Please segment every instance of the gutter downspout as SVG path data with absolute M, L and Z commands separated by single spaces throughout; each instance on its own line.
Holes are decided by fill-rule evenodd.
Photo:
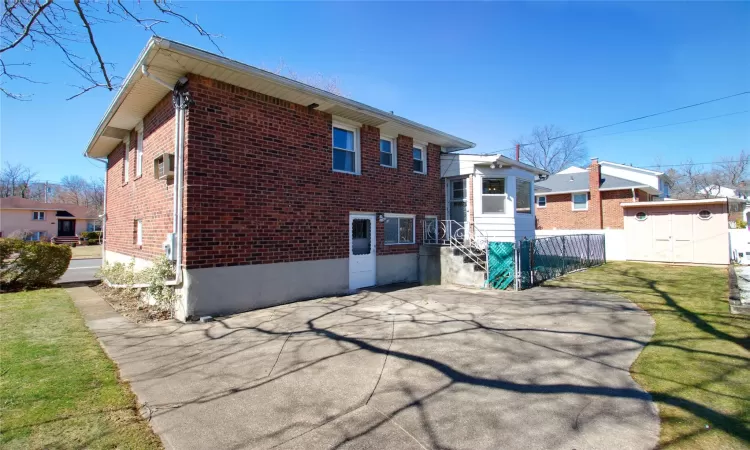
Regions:
M 636 200 L 635 188 L 631 188 L 632 194 L 632 201 L 635 202 Z
M 106 231 L 107 209 L 107 200 L 108 178 L 108 160 L 102 160 L 101 161 L 105 162 L 104 192 L 103 197 L 103 209 L 101 217 L 101 229 L 102 233 L 101 240 L 101 247 L 102 266 L 106 264 Z M 45 194 L 46 196 L 46 189 Z
M 141 66 L 141 70 L 144 76 L 151 79 L 159 84 L 168 88 L 173 92 L 173 101 L 175 109 L 175 154 L 176 160 L 173 206 L 173 230 L 175 243 L 173 251 L 175 255 L 175 279 L 164 283 L 169 286 L 181 285 L 183 280 L 182 266 L 183 254 L 182 247 L 183 241 L 182 237 L 183 227 L 183 180 L 184 160 L 183 155 L 184 151 L 185 129 L 185 111 L 189 102 L 183 97 L 182 93 L 176 93 L 175 90 L 178 85 L 183 86 L 187 79 L 181 78 L 175 86 L 170 85 L 149 72 L 145 64 Z M 144 287 L 136 285 L 134 287 Z

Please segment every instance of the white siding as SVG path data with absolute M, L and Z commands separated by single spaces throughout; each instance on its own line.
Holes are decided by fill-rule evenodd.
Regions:
M 531 203 L 531 214 L 515 214 L 516 187 L 516 177 L 530 180 L 532 193 L 533 191 L 534 175 L 521 169 L 513 168 L 490 169 L 489 167 L 475 167 L 475 172 L 473 195 L 474 221 L 476 227 L 492 241 L 509 242 L 514 242 L 524 237 L 533 238 L 535 234 L 535 204 Z M 487 178 L 500 178 L 505 177 L 506 199 L 504 214 L 482 214 L 482 179 Z

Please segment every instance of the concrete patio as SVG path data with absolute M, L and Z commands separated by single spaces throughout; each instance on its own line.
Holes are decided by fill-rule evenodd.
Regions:
M 659 428 L 657 410 L 647 394 L 631 379 L 628 369 L 653 332 L 651 317 L 623 298 L 573 290 L 539 288 L 517 293 L 427 286 L 367 291 L 355 295 L 302 302 L 241 314 L 204 324 L 157 323 L 139 326 L 123 319 L 86 286 L 68 290 L 143 405 L 145 413 L 168 449 L 228 448 L 282 448 L 286 449 L 373 448 L 404 449 L 439 448 L 491 449 L 504 448 L 616 449 L 648 449 L 656 446 Z

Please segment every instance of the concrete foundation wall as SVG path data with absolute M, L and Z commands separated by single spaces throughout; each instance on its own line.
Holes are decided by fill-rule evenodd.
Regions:
M 437 285 L 441 284 L 441 275 L 440 246 L 432 245 L 421 245 L 419 251 L 419 282 L 424 285 Z
M 141 270 L 151 266 L 152 262 L 149 260 L 141 258 L 137 258 L 132 256 L 108 250 L 105 250 L 105 261 L 107 264 L 122 263 L 127 265 L 133 261 L 135 262 L 134 266 L 135 270 Z
M 419 282 L 423 284 L 439 284 L 450 285 L 448 284 L 476 287 L 483 287 L 485 281 L 483 272 L 474 271 L 474 264 L 464 262 L 464 257 L 460 254 L 456 255 L 453 248 L 446 246 L 425 245 L 420 247 L 419 262 Z
M 178 319 L 183 320 L 188 316 L 223 315 L 273 306 L 298 300 L 346 293 L 348 289 L 348 258 L 337 259 L 254 265 L 193 269 L 186 270 L 183 289 L 182 304 L 176 307 Z
M 414 282 L 418 281 L 418 254 L 414 253 L 411 254 L 378 255 L 376 263 L 376 284 L 383 285 L 405 282 Z

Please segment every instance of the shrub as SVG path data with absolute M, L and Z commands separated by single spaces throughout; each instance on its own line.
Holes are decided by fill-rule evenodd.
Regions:
M 87 245 L 98 245 L 100 244 L 99 239 L 95 238 L 90 238 L 86 240 Z
M 735 220 L 736 228 L 741 229 L 743 229 L 747 227 L 747 222 L 739 218 Z
M 3 260 L 0 264 L 0 281 L 6 290 L 28 289 L 48 286 L 63 275 L 67 269 L 72 255 L 70 247 L 30 241 L 23 241 L 15 239 L 0 239 L 0 256 Z
M 21 229 L 12 232 L 8 235 L 8 239 L 12 239 L 25 241 L 30 239 L 34 233 L 30 230 L 26 229 Z
M 98 272 L 99 277 L 114 285 L 132 286 L 136 284 L 147 284 L 146 293 L 160 309 L 172 311 L 175 298 L 174 287 L 166 285 L 166 281 L 174 279 L 175 275 L 174 264 L 163 255 L 152 260 L 152 266 L 136 272 L 134 259 L 127 264 L 117 262 L 112 264 L 106 263 Z M 126 287 L 121 289 L 124 296 L 133 297 L 138 297 L 140 288 Z

